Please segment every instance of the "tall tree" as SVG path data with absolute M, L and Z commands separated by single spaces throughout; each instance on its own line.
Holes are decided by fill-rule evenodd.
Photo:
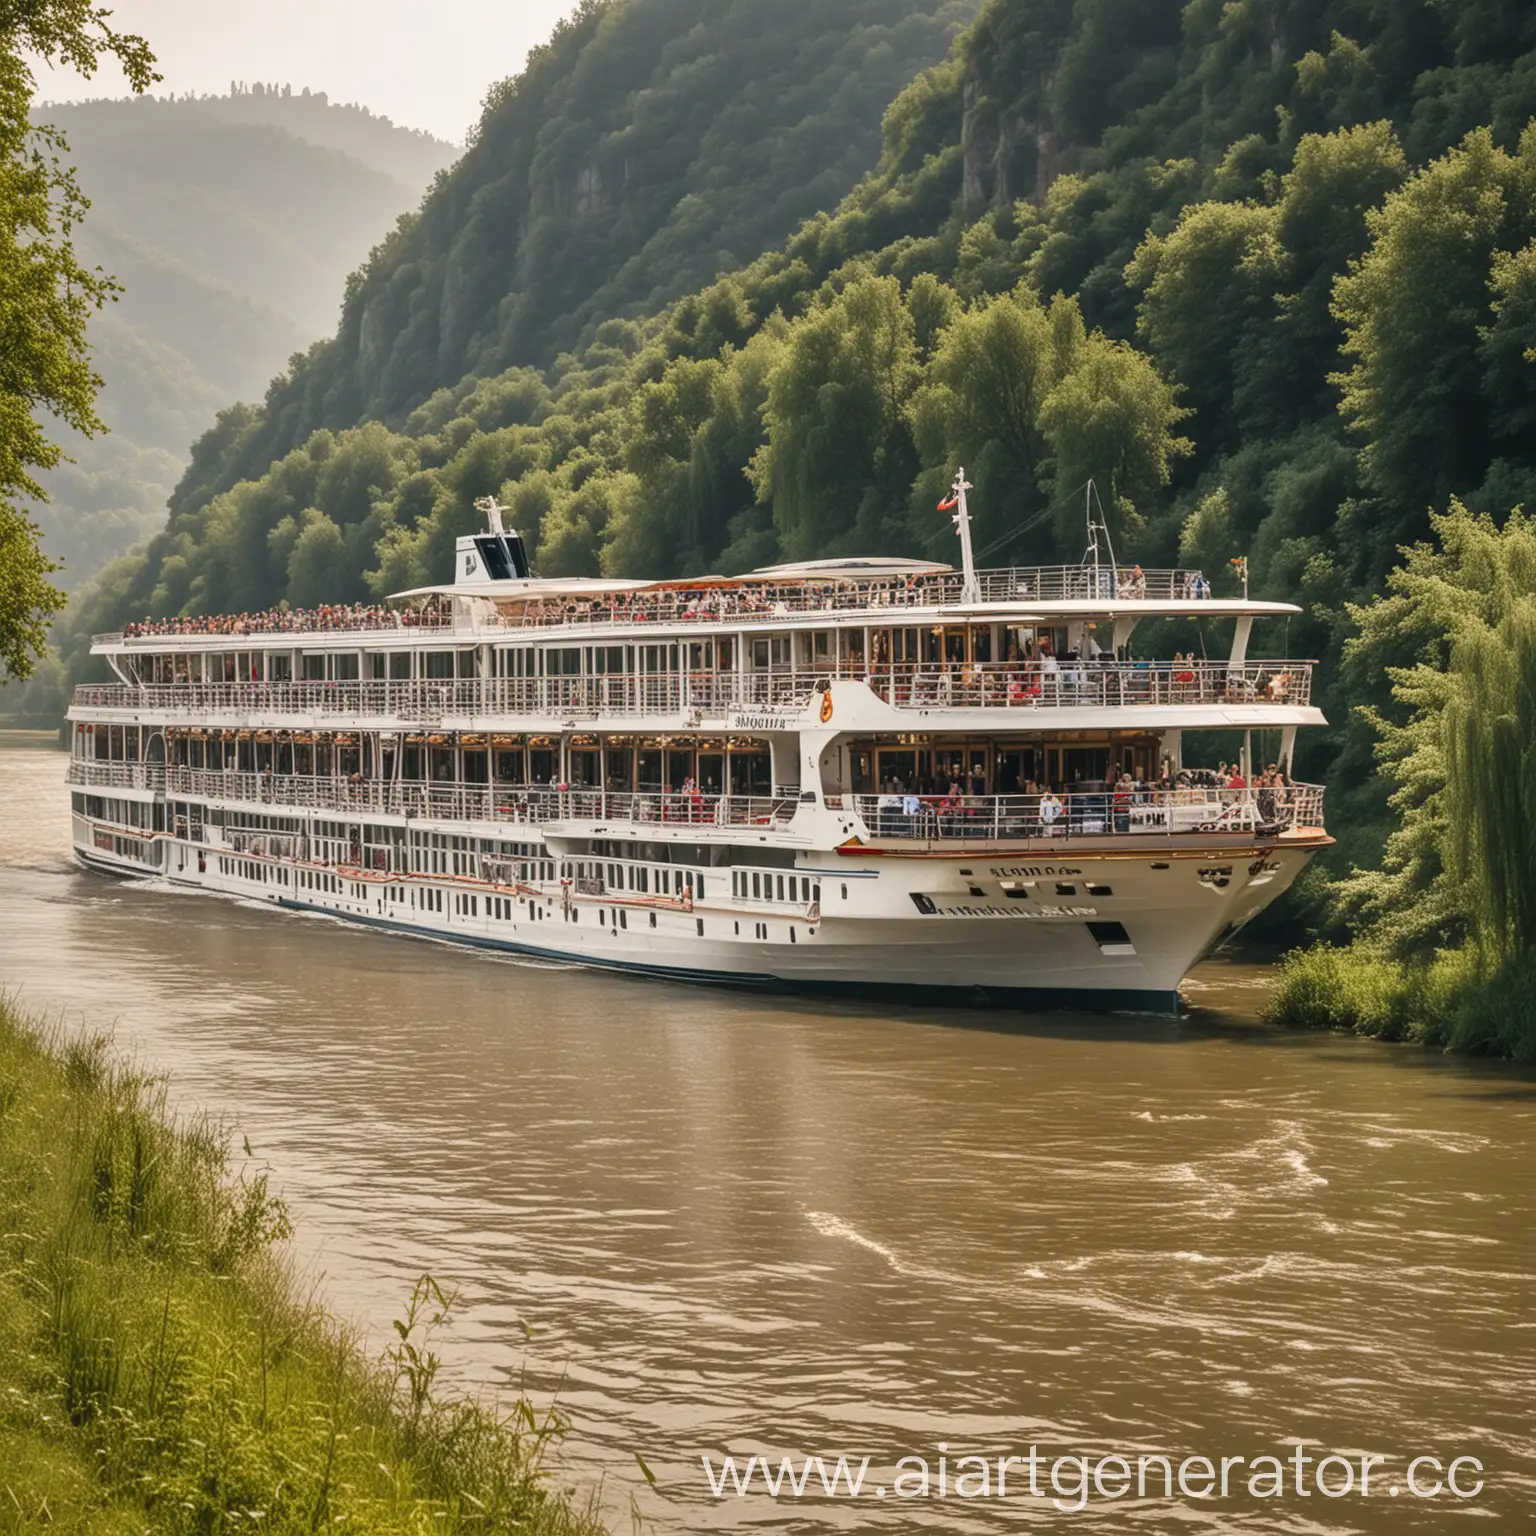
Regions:
M 44 646 L 47 617 L 62 607 L 63 597 L 47 578 L 56 567 L 37 548 L 37 530 L 16 505 L 22 499 L 47 500 L 36 473 L 58 465 L 62 451 L 50 437 L 50 423 L 60 423 L 90 437 L 104 429 L 94 407 L 101 381 L 91 367 L 86 337 L 87 319 L 117 291 L 110 277 L 80 266 L 71 235 L 89 204 L 62 159 L 63 139 L 51 129 L 34 126 L 28 117 L 35 84 L 29 60 L 37 57 L 91 77 L 104 57 L 115 57 L 136 93 L 155 83 L 154 60 L 142 38 L 113 30 L 109 13 L 84 0 L 0 0 L 0 661 L 12 677 L 26 678 Z

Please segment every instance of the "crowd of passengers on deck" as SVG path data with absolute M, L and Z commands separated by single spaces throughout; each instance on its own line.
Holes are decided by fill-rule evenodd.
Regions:
M 872 832 L 879 836 L 979 836 L 991 827 L 1017 835 L 1044 836 L 1134 831 L 1147 827 L 1176 827 L 1185 812 L 1192 828 L 1199 826 L 1291 825 L 1296 820 L 1295 787 L 1285 770 L 1273 762 L 1249 778 L 1239 764 L 1222 762 L 1214 769 L 1174 769 L 1166 762 L 1155 780 L 1125 772 L 1103 780 L 1074 779 L 1071 783 L 1026 780 L 1010 791 L 992 795 L 984 781 L 950 773 L 918 778 L 888 777 L 877 792 L 857 794 Z M 796 796 L 722 795 L 713 782 L 700 783 L 690 776 L 678 791 L 611 781 L 607 789 L 577 781 L 549 781 L 528 785 L 375 783 L 354 772 L 328 785 L 330 795 L 342 806 L 399 808 L 414 804 L 424 812 L 536 824 L 590 813 L 644 822 L 698 824 L 756 819 L 766 824 L 793 810 Z M 259 776 L 259 797 L 265 803 L 282 803 L 284 777 L 265 770 Z
M 1206 819 L 1282 824 L 1295 818 L 1288 773 L 1272 762 L 1250 779 L 1237 764 L 1222 763 L 1215 769 L 1186 769 L 1175 772 L 1166 762 L 1158 779 L 1146 779 L 1127 772 L 1103 781 L 1075 780 L 1070 786 L 1025 780 L 1015 792 L 994 797 L 968 791 L 960 778 L 951 777 L 945 790 L 938 779 L 908 783 L 899 778 L 887 779 L 878 795 L 864 797 L 873 803 L 868 815 L 876 835 L 908 834 L 925 828 L 940 835 L 964 833 L 968 822 L 1003 820 L 1044 836 L 1081 832 L 1129 832 L 1182 808 Z
M 687 587 L 660 587 L 583 596 L 552 595 L 528 599 L 511 615 L 512 621 L 532 625 L 600 623 L 705 622 L 843 609 L 922 608 L 960 602 L 961 577 L 951 573 L 922 573 L 898 578 L 781 581 Z M 379 604 L 350 604 L 303 609 L 280 607 L 261 612 L 230 615 L 184 615 L 133 622 L 124 631 L 129 638 L 189 635 L 233 635 L 389 629 L 445 624 L 443 611 L 433 606 L 394 608 Z M 1128 569 L 1081 570 L 1086 584 L 1096 578 L 1081 594 L 1135 601 L 1147 597 L 1147 577 L 1138 564 Z M 1211 586 L 1199 571 L 1180 574 L 1176 596 L 1190 600 L 1209 599 Z M 1016 596 L 1032 596 L 1024 582 Z
M 128 623 L 124 632 L 127 638 L 211 635 L 215 636 L 356 631 L 432 626 L 445 621 L 433 610 L 412 608 L 395 609 L 379 604 L 338 604 L 307 608 L 275 608 L 264 612 L 229 615 L 183 615 Z

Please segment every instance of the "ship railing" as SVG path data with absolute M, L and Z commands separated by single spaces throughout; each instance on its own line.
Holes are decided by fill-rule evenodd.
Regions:
M 812 669 L 779 669 L 740 673 L 611 674 L 583 677 L 503 678 L 410 681 L 260 682 L 80 685 L 73 696 L 76 707 L 173 713 L 199 720 L 225 714 L 251 719 L 282 717 L 390 720 L 404 726 L 437 724 L 447 717 L 529 717 L 574 724 L 613 718 L 719 717 L 744 708 L 800 709 L 829 681 L 862 681 L 883 701 L 899 709 L 1008 709 L 1256 704 L 1305 705 L 1311 703 L 1313 662 L 1284 659 L 1231 662 L 1068 660 L 1041 662 L 867 664 L 849 661 Z
M 936 665 L 923 663 L 876 666 L 862 676 L 877 696 L 897 708 L 987 708 L 1125 707 L 1145 705 L 1226 705 L 1241 704 L 1308 705 L 1311 700 L 1313 662 L 1289 660 L 1225 662 L 1077 660 L 1065 659 L 1052 662 L 1036 661 Z
M 558 812 L 548 820 L 600 823 L 618 822 L 675 827 L 781 827 L 794 818 L 798 802 L 795 796 L 722 795 L 699 792 L 615 792 L 595 790 L 571 790 L 557 794 Z
M 1323 828 L 1323 790 L 1321 786 L 1295 784 L 1281 787 L 1210 788 L 1134 791 L 1097 790 L 1060 795 L 1026 794 L 996 796 L 883 794 L 854 796 L 854 806 L 872 837 L 882 841 L 946 842 L 1030 840 L 1064 843 L 1091 837 L 1235 833 L 1271 835 Z
M 625 792 L 555 786 L 441 785 L 417 781 L 383 782 L 362 779 L 278 775 L 249 771 L 172 767 L 162 771 L 161 780 L 166 794 L 289 808 L 327 810 L 347 814 L 386 814 L 417 818 L 540 825 L 552 822 L 631 823 L 659 826 L 771 827 L 786 824 L 794 815 L 798 800 L 792 796 L 728 795 L 658 791 Z
M 769 623 L 808 615 L 958 607 L 966 602 L 962 575 L 955 573 L 901 573 L 869 578 L 809 576 L 750 585 L 653 588 L 588 599 L 554 596 L 503 609 L 489 619 L 466 620 L 461 613 L 445 610 L 373 610 L 359 615 L 335 614 L 323 625 L 303 627 L 303 615 L 278 611 L 241 618 L 222 616 L 159 620 L 92 637 L 98 646 L 189 637 L 212 640 L 263 641 L 321 637 L 335 633 L 396 634 L 417 630 L 479 630 L 487 628 L 549 628 L 663 623 L 711 625 L 725 620 Z M 977 572 L 978 595 L 982 603 L 1063 602 L 1199 601 L 1211 595 L 1201 572 L 1191 569 L 1141 570 L 1137 567 L 1107 564 L 996 568 Z
M 125 788 L 159 790 L 164 788 L 165 769 L 163 765 L 120 761 L 97 761 L 86 759 L 76 759 L 71 762 L 65 780 L 72 786 L 99 788 Z
M 498 627 L 553 628 L 657 623 L 678 624 L 734 622 L 765 623 L 816 615 L 867 612 L 876 617 L 911 609 L 953 608 L 965 604 L 962 575 L 957 573 L 896 575 L 866 579 L 817 577 L 758 586 L 679 588 L 629 592 L 609 597 L 532 599 L 523 608 L 502 612 Z M 1134 567 L 1105 564 L 994 569 L 977 572 L 978 597 L 982 603 L 1063 602 L 1199 601 L 1211 595 L 1201 572 L 1191 569 L 1138 570 Z

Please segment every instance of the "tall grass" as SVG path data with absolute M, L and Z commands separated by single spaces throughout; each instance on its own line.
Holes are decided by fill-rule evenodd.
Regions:
M 1345 949 L 1323 945 L 1290 953 L 1281 963 L 1279 984 L 1268 1005 L 1267 1018 L 1284 1025 L 1342 1030 L 1383 1039 L 1410 1041 L 1439 1049 L 1536 1063 L 1536 955 L 1521 955 L 1501 960 L 1483 956 L 1474 948 L 1440 952 L 1426 963 L 1400 963 L 1365 942 Z
M 288 1234 L 288 1217 L 261 1174 L 235 1165 L 227 1137 L 211 1120 L 173 1121 L 163 1083 L 120 1062 L 102 1038 L 71 1038 L 37 1028 L 0 997 L 0 1533 L 48 1524 L 85 1532 L 222 1533 L 226 1532 L 525 1533 L 529 1536 L 598 1536 L 598 1518 L 550 1486 L 545 1460 L 565 1425 L 521 1400 L 507 1407 L 444 1397 L 429 1337 L 448 1300 L 430 1279 L 417 1286 L 384 1356 L 370 1361 L 351 1334 L 301 1291 L 274 1242 Z

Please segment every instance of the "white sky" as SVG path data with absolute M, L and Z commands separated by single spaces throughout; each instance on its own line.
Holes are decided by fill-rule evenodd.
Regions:
M 521 71 L 529 48 L 547 39 L 558 19 L 575 8 L 573 0 L 378 0 L 106 0 L 119 30 L 143 34 L 158 58 L 163 81 L 154 92 L 227 94 L 231 80 L 308 86 L 342 102 L 356 101 L 406 127 L 425 129 L 444 139 L 460 143 L 491 83 Z M 120 73 L 104 71 L 92 81 L 45 67 L 37 72 L 40 99 L 57 101 L 126 93 Z

